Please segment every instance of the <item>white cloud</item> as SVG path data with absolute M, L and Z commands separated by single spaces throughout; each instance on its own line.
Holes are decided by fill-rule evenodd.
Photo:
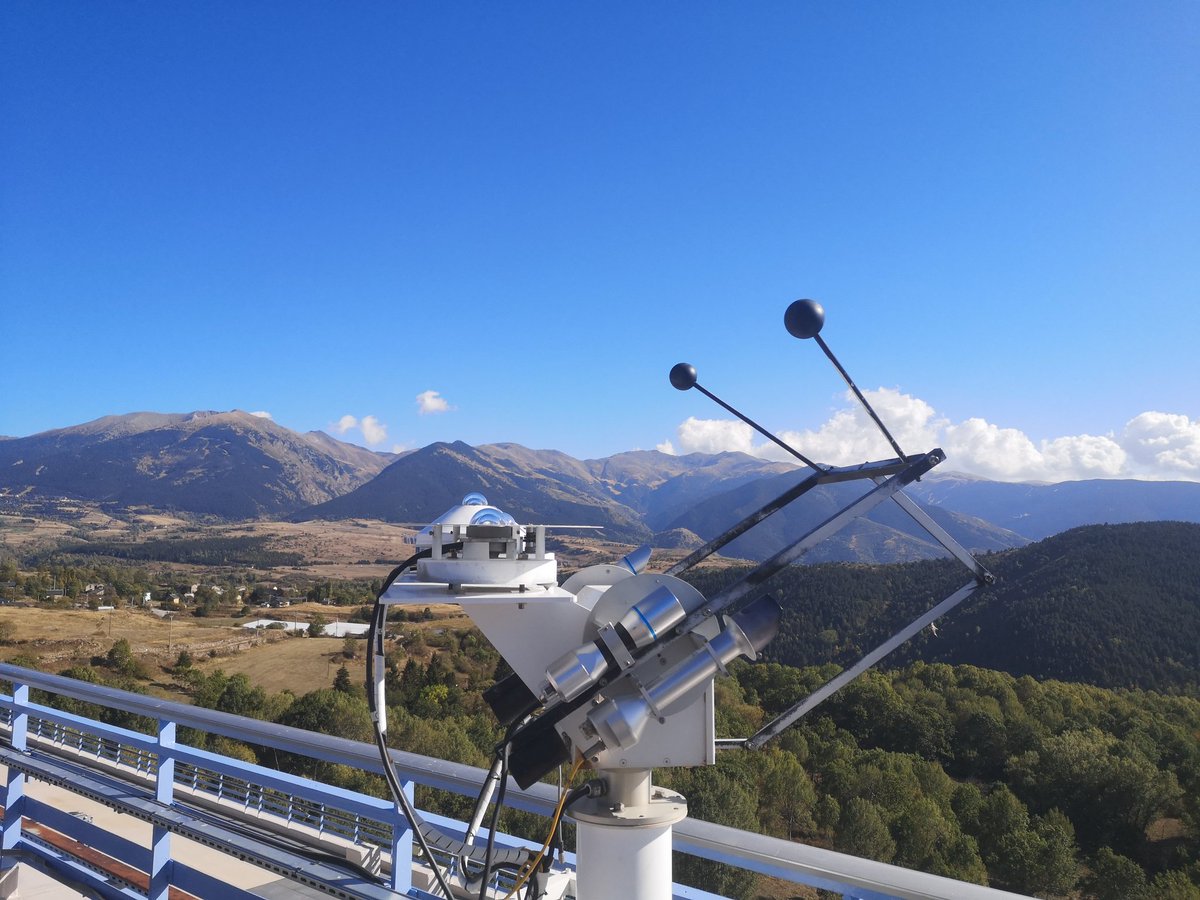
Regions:
M 1062 436 L 1036 442 L 1018 429 L 1000 426 L 977 417 L 954 423 L 939 415 L 929 403 L 891 388 L 865 392 L 868 400 L 907 453 L 941 446 L 947 453 L 946 470 L 971 473 L 1002 481 L 1060 481 L 1096 478 L 1135 478 L 1200 480 L 1200 422 L 1183 415 L 1146 411 L 1128 422 L 1120 434 Z M 850 465 L 895 454 L 875 425 L 847 392 L 846 405 L 815 430 L 781 431 L 778 436 L 813 460 L 840 465 Z M 770 459 L 792 461 L 791 456 L 737 420 L 702 420 L 690 418 L 679 426 L 677 436 L 680 453 L 738 451 Z M 657 448 L 663 450 L 675 447 L 667 440 Z
M 248 413 L 252 416 L 270 420 L 274 420 L 270 412 L 264 411 L 256 411 Z
M 1190 480 L 1200 480 L 1200 420 L 1192 421 L 1188 416 L 1154 411 L 1148 411 L 1137 416 L 1126 424 L 1123 436 L 1124 447 L 1137 465 L 1162 474 L 1166 477 L 1184 477 Z
M 838 411 L 816 431 L 784 431 L 779 437 L 812 459 L 824 461 L 843 461 L 837 464 L 852 464 L 895 455 L 890 445 L 863 409 L 856 403 L 851 407 Z M 936 445 L 938 432 L 946 424 L 928 403 L 894 389 L 881 388 L 863 393 L 901 447 Z M 792 460 L 791 455 L 769 443 L 760 455 L 779 460 Z M 852 396 L 846 393 L 847 402 Z
M 369 445 L 378 445 L 384 443 L 387 438 L 387 426 L 375 416 L 371 415 L 364 416 L 360 419 L 353 415 L 345 414 L 336 423 L 329 426 L 330 430 L 340 435 L 345 435 L 349 432 L 357 429 L 361 434 L 365 443 Z
M 1128 453 L 1110 436 L 1095 436 L 1085 434 L 1071 437 L 1062 437 L 1043 443 L 1042 451 L 1045 464 L 1052 473 L 1065 473 L 1064 478 L 1081 477 L 1095 478 L 1116 477 L 1127 473 Z
M 419 415 L 437 414 L 447 412 L 453 409 L 438 391 L 428 390 L 417 395 L 415 399 L 418 406 Z
M 670 440 L 666 440 L 656 445 L 654 449 L 661 453 L 672 456 L 677 455 L 677 451 Z
M 361 431 L 366 442 L 370 445 L 375 445 L 382 444 L 387 439 L 387 426 L 381 422 L 373 415 L 367 415 L 362 418 L 359 424 Z
M 1031 440 L 1017 429 L 999 427 L 981 418 L 970 418 L 959 424 L 947 426 L 942 444 L 954 469 L 961 469 L 998 480 L 1042 480 L 1041 454 Z
M 693 452 L 716 453 L 727 451 L 734 451 L 752 453 L 753 430 L 748 425 L 736 420 L 704 420 L 690 417 L 678 427 L 678 437 L 681 450 L 684 454 Z

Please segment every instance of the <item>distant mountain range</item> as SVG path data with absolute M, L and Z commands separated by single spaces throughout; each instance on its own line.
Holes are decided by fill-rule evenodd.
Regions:
M 23 503 L 65 497 L 120 507 L 150 507 L 235 520 L 254 518 L 330 519 L 371 518 L 418 524 L 427 522 L 475 490 L 522 521 L 602 526 L 605 538 L 675 547 L 694 546 L 711 538 L 803 477 L 807 470 L 738 453 L 669 455 L 654 451 L 632 451 L 601 459 L 579 460 L 554 450 L 533 450 L 511 443 L 471 446 L 461 442 L 433 444 L 401 455 L 372 452 L 317 431 L 301 434 L 247 412 L 112 415 L 89 423 L 22 438 L 0 439 L 0 506 L 18 509 Z M 977 551 L 1017 547 L 1078 525 L 1153 520 L 1200 521 L 1200 483 L 1095 480 L 1048 485 L 999 483 L 935 471 L 907 490 L 958 541 Z M 941 551 L 898 507 L 887 503 L 869 519 L 860 520 L 811 552 L 809 561 L 893 562 L 934 557 Z M 728 547 L 725 554 L 761 560 L 824 519 L 865 486 L 846 483 L 815 490 Z
M 1200 521 L 1200 483 L 1127 480 L 1086 480 L 1050 484 L 1004 483 L 952 473 L 931 475 L 908 489 L 910 495 L 928 506 L 950 509 L 982 519 L 1032 540 L 1038 540 L 1083 524 L 1102 523 L 1114 524 L 1143 521 Z
M 489 501 L 524 522 L 602 526 L 607 538 L 634 542 L 651 541 L 657 529 L 680 527 L 668 524 L 697 502 L 779 472 L 795 471 L 791 465 L 766 462 L 744 454 L 730 453 L 671 456 L 654 451 L 633 451 L 602 459 L 581 461 L 557 451 L 536 451 L 514 444 L 470 445 L 436 443 L 402 457 L 366 484 L 348 494 L 298 512 L 296 519 L 369 517 L 398 522 L 425 523 L 459 502 L 468 491 L 481 491 Z M 702 542 L 692 534 L 691 543 Z

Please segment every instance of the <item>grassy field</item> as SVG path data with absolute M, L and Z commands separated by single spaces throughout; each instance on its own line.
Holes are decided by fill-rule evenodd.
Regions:
M 86 662 L 94 655 L 103 655 L 118 640 L 127 639 L 140 659 L 155 663 L 171 662 L 181 649 L 186 648 L 195 653 L 206 653 L 212 650 L 230 652 L 264 638 L 219 620 L 212 622 L 188 616 L 161 620 L 146 609 L 121 609 L 109 611 L 71 610 L 31 607 L 2 607 L 0 611 L 0 621 L 9 626 L 11 641 L 0 650 L 0 657 L 8 660 L 17 655 L 33 656 L 48 665 L 68 666 L 75 662 Z
M 338 668 L 345 664 L 355 684 L 363 684 L 365 679 L 365 642 L 361 641 L 355 658 L 351 660 L 343 657 L 341 640 L 327 638 L 311 639 L 299 637 L 287 637 L 252 647 L 232 655 L 205 659 L 198 663 L 198 668 L 207 673 L 220 669 L 229 675 L 245 674 L 253 684 L 260 686 L 270 694 L 289 689 L 298 696 L 313 690 L 331 687 Z
M 12 637 L 0 650 L 0 660 L 31 659 L 44 671 L 57 672 L 105 655 L 115 642 L 125 639 L 156 681 L 162 680 L 183 649 L 189 652 L 200 669 L 208 673 L 219 668 L 229 674 L 242 673 L 271 693 L 289 689 L 298 695 L 331 685 L 338 668 L 345 664 L 357 684 L 365 678 L 364 639 L 357 640 L 354 659 L 343 656 L 344 641 L 333 638 L 305 638 L 277 630 L 249 630 L 240 626 L 246 619 L 197 618 L 185 613 L 165 620 L 144 609 L 122 609 L 102 612 L 31 607 L 0 607 L 0 623 L 8 628 Z M 405 623 L 404 629 L 431 633 L 444 629 L 468 628 L 469 620 L 453 605 L 433 607 L 434 619 L 419 623 Z M 273 613 L 289 621 L 307 622 L 317 613 L 329 621 L 347 616 L 348 610 L 311 603 L 290 607 Z M 433 651 L 426 648 L 416 655 L 425 660 Z
M 365 639 L 354 639 L 355 656 L 348 659 L 343 653 L 346 643 L 343 639 L 286 636 L 282 639 L 248 647 L 231 655 L 221 655 L 200 660 L 197 665 L 207 673 L 219 668 L 227 674 L 244 674 L 254 683 L 271 692 L 290 690 L 298 696 L 310 691 L 331 686 L 339 666 L 346 666 L 355 685 L 365 682 Z M 441 605 L 431 608 L 434 618 L 428 621 L 395 627 L 389 624 L 389 633 L 394 634 L 400 629 L 429 634 L 447 629 L 464 629 L 470 627 L 470 620 L 454 605 Z M 287 619 L 306 621 L 315 613 L 330 621 L 337 618 L 340 610 L 315 604 L 303 604 L 286 610 Z M 435 651 L 425 647 L 413 655 L 424 661 Z

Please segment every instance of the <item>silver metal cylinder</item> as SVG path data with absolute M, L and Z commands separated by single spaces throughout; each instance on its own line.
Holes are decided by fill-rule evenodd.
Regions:
M 740 655 L 752 657 L 777 633 L 781 610 L 773 598 L 763 597 L 726 622 L 724 630 L 648 686 L 640 694 L 615 697 L 596 708 L 588 717 L 607 747 L 628 748 L 637 742 L 649 719 L 672 715 L 695 698 L 696 692 Z
M 671 590 L 665 586 L 660 586 L 628 610 L 619 622 L 635 645 L 636 649 L 642 649 L 650 645 L 671 628 L 686 617 L 688 611 Z
M 609 649 L 618 658 L 625 652 L 626 663 L 630 661 L 630 655 L 651 646 L 692 611 L 666 585 L 659 585 L 623 615 L 615 632 L 609 631 L 606 636 L 617 644 Z M 567 701 L 573 700 L 590 687 L 595 686 L 607 673 L 611 665 L 601 649 L 602 642 L 597 640 L 570 651 L 562 656 L 547 668 L 546 677 L 549 687 Z M 618 642 L 617 634 L 623 631 L 623 635 Z
M 608 664 L 597 644 L 592 642 L 568 652 L 553 663 L 546 671 L 546 678 L 551 688 L 562 696 L 564 700 L 569 701 L 580 695 L 583 691 L 599 682 L 607 670 Z

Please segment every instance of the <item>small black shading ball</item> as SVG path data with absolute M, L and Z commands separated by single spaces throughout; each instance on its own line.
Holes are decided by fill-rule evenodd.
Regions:
M 807 299 L 799 299 L 790 304 L 785 313 L 785 326 L 788 332 L 796 338 L 807 339 L 816 336 L 821 330 L 824 323 L 825 313 L 821 304 L 815 300 Z
M 695 367 L 687 363 L 680 362 L 671 368 L 669 375 L 670 383 L 678 390 L 685 391 L 691 388 L 697 383 L 698 377 Z

